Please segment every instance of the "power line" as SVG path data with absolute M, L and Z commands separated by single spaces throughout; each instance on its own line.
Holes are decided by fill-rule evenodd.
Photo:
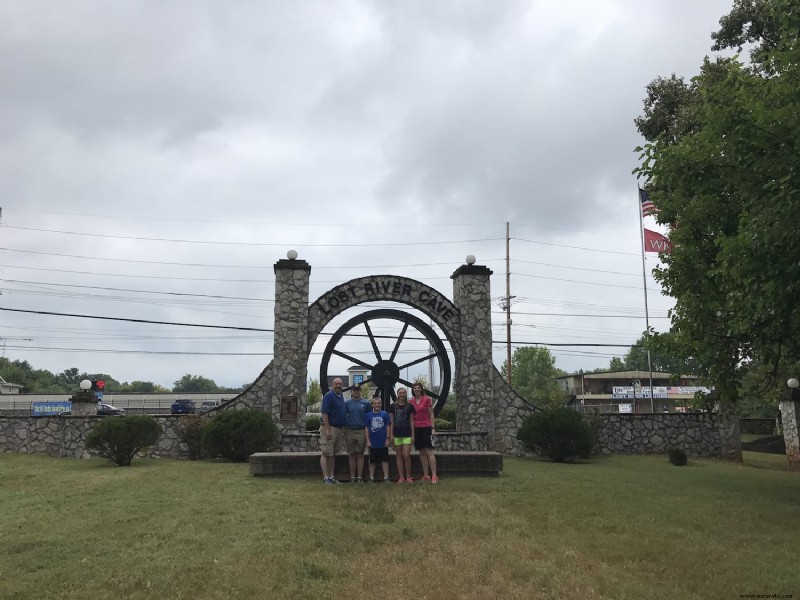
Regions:
M 275 265 L 229 265 L 159 261 L 154 261 L 90 256 L 17 249 L 5 247 L 0 247 L 2 251 L 80 259 L 130 263 L 196 267 L 213 268 L 273 269 Z M 453 262 L 437 262 L 433 263 L 424 263 L 393 265 L 371 265 L 342 267 L 338 266 L 322 266 L 314 267 L 315 270 L 324 269 L 362 269 L 385 268 L 400 268 L 430 266 L 453 265 Z M 485 262 L 496 262 L 504 259 L 485 259 Z
M 254 328 L 250 327 L 229 326 L 161 321 L 92 315 L 88 315 L 47 311 L 41 311 L 0 307 L 0 310 L 5 311 L 43 315 L 54 316 L 62 316 L 79 318 L 118 321 L 138 323 L 183 326 L 219 329 L 264 332 L 274 333 L 273 329 Z
M 8 279 L 4 279 L 0 278 L 0 281 L 12 283 L 48 286 L 71 287 L 87 289 L 92 289 L 108 291 L 113 291 L 137 293 L 160 294 L 165 295 L 208 298 L 217 299 L 256 301 L 261 302 L 274 303 L 274 299 L 257 298 L 249 297 L 239 297 L 218 295 L 198 294 L 179 292 L 171 292 L 143 290 L 128 288 L 121 288 L 98 286 L 91 286 L 85 285 L 42 282 Z
M 581 314 L 559 313 L 524 312 L 518 311 L 513 314 L 520 314 L 536 316 L 548 316 L 571 317 L 603 318 L 617 318 L 640 319 L 644 319 L 644 315 L 639 316 L 635 315 L 615 315 L 593 314 Z M 658 317 L 651 315 L 650 318 L 668 319 L 668 316 Z M 492 314 L 505 314 L 500 311 L 492 311 Z
M 345 244 L 347 243 L 313 244 L 286 242 L 239 242 L 208 240 L 192 240 L 172 238 L 164 238 L 137 236 L 128 236 L 105 234 L 93 232 L 79 232 L 26 227 L 3 224 L 1 227 L 27 231 L 32 231 L 98 238 L 121 239 L 141 241 L 152 241 L 193 244 L 212 245 L 248 246 L 271 247 L 295 247 L 306 248 L 355 247 L 362 248 L 364 243 Z M 485 238 L 479 239 L 420 242 L 411 242 L 405 241 L 401 242 L 371 243 L 372 246 L 413 246 L 474 243 L 494 241 L 499 241 L 504 238 Z
M 575 246 L 558 244 L 527 239 L 523 238 L 513 237 L 512 239 L 519 241 L 536 244 L 557 247 L 583 250 L 587 251 L 623 255 L 634 256 L 638 257 L 639 255 L 635 253 L 605 250 L 594 248 L 579 247 Z
M 632 286 L 584 281 L 559 278 L 526 274 L 516 272 L 512 275 L 518 276 L 550 280 L 588 285 L 594 285 L 606 287 L 610 287 L 632 289 L 641 289 L 641 286 Z

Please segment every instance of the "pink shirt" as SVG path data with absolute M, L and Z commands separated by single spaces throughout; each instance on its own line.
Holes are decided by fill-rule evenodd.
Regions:
M 430 417 L 429 410 L 432 406 L 432 399 L 427 396 L 422 396 L 417 403 L 417 397 L 412 397 L 409 401 L 414 407 L 415 410 L 413 414 L 414 424 L 415 428 L 424 427 L 432 427 L 432 423 Z

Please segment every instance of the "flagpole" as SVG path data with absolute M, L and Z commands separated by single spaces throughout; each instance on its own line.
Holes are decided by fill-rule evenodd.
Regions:
M 652 380 L 652 366 L 650 348 L 649 316 L 646 277 L 644 234 L 642 208 L 642 203 L 641 188 L 637 185 L 637 198 L 639 209 L 640 235 L 641 243 L 640 247 L 642 256 L 642 267 L 646 328 L 647 360 L 648 363 L 650 395 L 651 413 L 654 413 L 653 383 Z

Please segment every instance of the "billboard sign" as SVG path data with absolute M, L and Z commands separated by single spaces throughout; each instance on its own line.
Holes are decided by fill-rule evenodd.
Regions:
M 71 402 L 67 401 L 63 402 L 57 402 L 32 402 L 31 407 L 33 416 L 54 416 L 67 411 L 71 411 Z

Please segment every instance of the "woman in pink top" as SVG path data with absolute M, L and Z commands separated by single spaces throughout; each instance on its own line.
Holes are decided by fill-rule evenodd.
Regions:
M 431 436 L 435 434 L 433 402 L 431 398 L 423 394 L 423 388 L 421 384 L 415 383 L 412 388 L 412 398 L 410 402 L 414 409 L 413 415 L 414 427 L 414 444 L 420 455 L 423 473 L 422 481 L 429 481 L 433 484 L 438 483 L 436 464 Z

